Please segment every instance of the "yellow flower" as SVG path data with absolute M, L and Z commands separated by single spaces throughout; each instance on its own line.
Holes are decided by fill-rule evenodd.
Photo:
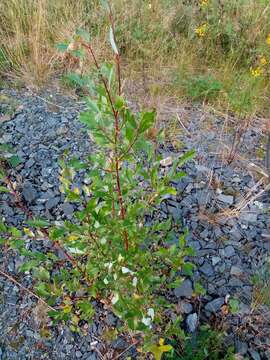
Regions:
M 207 23 L 203 24 L 195 29 L 195 33 L 200 37 L 204 37 L 206 33 L 207 28 L 207 24 L 205 24 Z
M 270 44 L 270 35 L 269 33 L 266 39 L 266 42 L 269 46 Z
M 259 67 L 255 67 L 257 68 L 251 68 L 250 71 L 251 71 L 251 75 L 256 78 L 262 75 L 263 72 L 261 68 Z
M 266 57 L 264 56 L 260 56 L 260 63 L 263 67 L 264 66 L 268 64 L 268 61 Z
M 200 6 L 203 7 L 207 6 L 208 4 L 208 0 L 200 0 Z

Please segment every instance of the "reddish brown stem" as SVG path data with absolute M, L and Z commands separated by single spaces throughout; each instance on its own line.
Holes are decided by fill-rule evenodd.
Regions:
M 114 118 L 115 135 L 114 146 L 115 169 L 116 177 L 116 189 L 118 197 L 118 201 L 120 209 L 120 216 L 121 220 L 124 220 L 126 215 L 121 186 L 120 176 L 119 169 L 119 163 L 118 146 L 120 130 L 119 123 L 119 112 L 115 109 L 111 93 L 106 80 L 101 73 L 100 77 L 105 89 L 112 111 Z M 121 94 L 121 78 L 120 61 L 120 57 L 118 53 L 115 58 L 117 71 L 118 85 L 118 89 L 119 97 Z M 95 65 L 98 71 L 100 71 L 100 67 L 97 60 L 91 45 L 92 44 L 82 43 L 82 46 L 87 49 L 93 59 Z M 129 247 L 128 235 L 125 229 L 123 233 L 124 241 L 124 246 L 126 251 L 128 251 Z M 113 33 L 114 35 L 114 26 L 112 13 L 110 8 L 110 19 L 112 27 Z

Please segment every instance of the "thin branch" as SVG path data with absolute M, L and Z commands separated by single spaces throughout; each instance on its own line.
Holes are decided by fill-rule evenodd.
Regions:
M 29 289 L 25 287 L 15 279 L 15 278 L 1 270 L 0 271 L 0 275 L 6 278 L 11 282 L 18 286 L 19 288 L 25 292 L 26 292 L 31 296 L 37 299 L 37 300 L 45 305 L 51 310 L 53 311 L 57 311 L 54 308 L 49 305 L 40 297 Z

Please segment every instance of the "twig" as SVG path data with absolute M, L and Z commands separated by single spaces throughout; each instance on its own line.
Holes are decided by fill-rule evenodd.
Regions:
M 180 123 L 180 124 L 187 133 L 188 134 L 190 134 L 189 130 L 187 129 L 181 120 L 178 113 L 176 115 L 178 120 Z
M 132 344 L 121 353 L 112 359 L 112 360 L 116 360 L 118 359 L 124 354 L 130 350 L 133 346 L 137 345 L 138 341 L 136 341 L 136 342 Z
M 37 300 L 45 305 L 51 310 L 53 311 L 57 311 L 55 309 L 46 303 L 46 301 L 45 301 L 36 294 L 29 289 L 28 289 L 21 284 L 14 278 L 10 275 L 1 270 L 0 271 L 0 275 L 1 275 L 6 278 L 10 281 L 14 283 L 16 285 L 21 289 L 26 292 L 31 296 L 37 299 Z

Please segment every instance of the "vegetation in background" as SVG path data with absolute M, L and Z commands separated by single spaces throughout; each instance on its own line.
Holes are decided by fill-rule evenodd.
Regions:
M 163 94 L 204 101 L 232 110 L 243 116 L 258 111 L 268 113 L 270 45 L 270 6 L 268 0 L 191 0 L 187 1 L 171 0 L 135 0 L 131 2 L 126 0 L 116 0 L 112 2 L 117 22 L 116 35 L 119 40 L 119 49 L 122 55 L 125 70 L 134 81 L 142 81 L 146 90 L 152 95 Z M 11 0 L 2 0 L 0 6 L 0 67 L 3 73 L 13 76 L 18 75 L 30 84 L 39 84 L 45 81 L 49 76 L 57 74 L 65 68 L 75 68 L 79 74 L 86 68 L 83 59 L 63 59 L 57 52 L 55 45 L 63 39 L 70 38 L 76 27 L 83 27 L 88 30 L 97 50 L 97 57 L 106 58 L 108 54 L 106 48 L 107 35 L 105 31 L 107 19 L 99 1 L 74 0 Z
M 270 259 L 268 259 L 268 261 L 263 268 L 258 271 L 252 278 L 254 287 L 253 290 L 253 300 L 252 304 L 253 308 L 255 308 L 261 305 L 265 305 L 269 307 L 270 309 Z

